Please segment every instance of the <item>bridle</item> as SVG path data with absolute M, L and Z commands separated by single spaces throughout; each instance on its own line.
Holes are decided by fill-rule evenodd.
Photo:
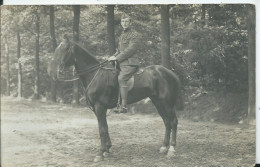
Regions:
M 73 79 L 67 80 L 61 79 L 59 75 L 61 71 L 62 72 L 64 72 L 60 70 L 62 65 L 63 69 L 65 68 L 64 65 L 68 61 L 69 61 L 72 56 L 73 52 L 73 48 L 74 47 L 70 46 L 66 54 L 69 54 L 64 61 L 64 63 L 61 63 L 58 67 L 57 71 L 57 75 L 58 81 L 66 82 L 70 82 L 74 81 L 79 80 L 79 76 L 83 75 L 87 73 L 91 72 L 95 70 L 97 70 L 103 67 L 110 62 L 107 60 L 104 61 L 98 64 L 92 66 L 86 69 L 80 70 L 76 70 L 76 73 L 77 77 Z M 77 45 L 79 45 L 76 42 L 72 41 L 69 42 L 71 42 Z M 75 57 L 74 57 L 74 59 L 77 59 Z M 93 78 L 92 81 L 94 78 L 93 76 Z M 77 60 L 75 60 L 73 60 L 75 61 Z
M 69 80 L 62 80 L 59 78 L 60 68 L 61 70 L 60 66 L 63 66 L 63 70 L 64 69 L 66 62 L 70 60 L 73 55 L 73 48 L 72 46 L 68 46 L 70 47 L 67 52 L 66 54 L 69 54 L 66 58 L 64 62 L 59 65 L 57 71 L 57 77 L 59 81 L 66 82 L 70 82 L 75 81 L 80 79 L 80 76 L 94 71 L 97 70 L 95 74 L 93 76 L 91 80 L 85 89 L 84 85 L 83 87 L 84 91 L 87 95 L 88 90 L 97 76 L 101 68 L 106 70 L 109 69 L 109 70 L 117 68 L 116 67 L 117 62 L 116 64 L 115 62 L 115 68 L 105 68 L 104 66 L 110 62 L 111 61 L 106 60 L 90 67 L 89 67 L 86 69 L 79 70 L 78 68 L 76 71 L 76 75 L 79 77 Z M 93 105 L 89 99 L 87 98 L 86 97 L 86 102 L 90 105 L 88 106 L 93 112 L 94 110 L 94 109 Z M 69 41 L 73 43 L 78 46 L 80 45 L 73 41 Z M 76 62 L 76 58 L 74 55 L 74 63 Z

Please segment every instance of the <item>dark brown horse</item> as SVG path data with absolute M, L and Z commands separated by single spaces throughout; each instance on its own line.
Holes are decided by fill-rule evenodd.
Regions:
M 61 71 L 65 67 L 74 65 L 76 70 L 83 85 L 85 92 L 86 100 L 93 109 L 98 121 L 100 138 L 101 140 L 101 149 L 94 161 L 99 161 L 103 159 L 103 157 L 109 155 L 109 150 L 112 146 L 108 130 L 107 119 L 106 120 L 107 109 L 116 107 L 118 96 L 118 87 L 116 70 L 112 68 L 103 67 L 104 64 L 110 64 L 108 63 L 101 63 L 85 49 L 76 43 L 71 41 L 66 36 L 63 41 L 57 48 L 55 52 L 53 61 L 49 65 L 48 72 L 55 80 L 57 76 L 57 71 Z M 175 151 L 177 126 L 178 122 L 175 111 L 175 107 L 176 101 L 179 96 L 180 84 L 178 77 L 170 70 L 160 65 L 154 65 L 145 68 L 143 73 L 135 75 L 134 87 L 128 92 L 128 103 L 134 103 L 143 99 L 149 97 L 155 106 L 163 120 L 165 125 L 165 135 L 163 145 L 160 149 L 160 153 L 168 153 L 168 156 L 173 156 Z M 172 133 L 172 141 L 169 140 Z

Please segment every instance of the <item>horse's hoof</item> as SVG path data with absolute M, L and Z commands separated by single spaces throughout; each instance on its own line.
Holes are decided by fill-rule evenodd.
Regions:
M 103 155 L 105 158 L 108 158 L 112 156 L 112 154 L 108 152 L 104 152 Z
M 162 154 L 164 154 L 168 151 L 167 147 L 163 146 L 160 148 L 160 149 L 159 153 Z
M 173 146 L 170 146 L 169 150 L 167 154 L 167 158 L 168 156 L 170 158 L 175 156 L 175 152 L 176 152 Z
M 94 162 L 98 162 L 102 161 L 104 157 L 102 156 L 96 156 L 94 160 Z

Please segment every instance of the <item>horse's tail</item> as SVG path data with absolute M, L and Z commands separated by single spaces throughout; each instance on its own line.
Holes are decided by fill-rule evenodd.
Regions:
M 182 111 L 184 110 L 184 105 L 183 94 L 182 85 L 180 80 L 178 76 L 172 71 L 174 75 L 174 76 L 176 79 L 178 84 L 176 85 L 178 85 L 177 98 L 175 104 L 175 109 Z
M 184 102 L 183 98 L 182 89 L 180 88 L 178 92 L 178 97 L 176 102 L 176 106 L 175 104 L 177 110 L 183 111 L 185 107 L 184 106 Z

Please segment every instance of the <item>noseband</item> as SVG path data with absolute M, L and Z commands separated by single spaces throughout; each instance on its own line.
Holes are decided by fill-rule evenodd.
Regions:
M 71 82 L 79 79 L 79 77 L 74 78 L 69 80 L 65 80 L 60 78 L 60 73 L 65 72 L 65 75 L 68 75 L 66 74 L 70 72 L 68 71 L 63 70 L 65 69 L 65 64 L 69 61 L 72 56 L 73 52 L 73 47 L 71 46 L 69 46 L 69 48 L 65 54 L 66 54 L 65 60 L 58 66 L 57 73 L 57 77 L 58 81 L 69 82 Z

